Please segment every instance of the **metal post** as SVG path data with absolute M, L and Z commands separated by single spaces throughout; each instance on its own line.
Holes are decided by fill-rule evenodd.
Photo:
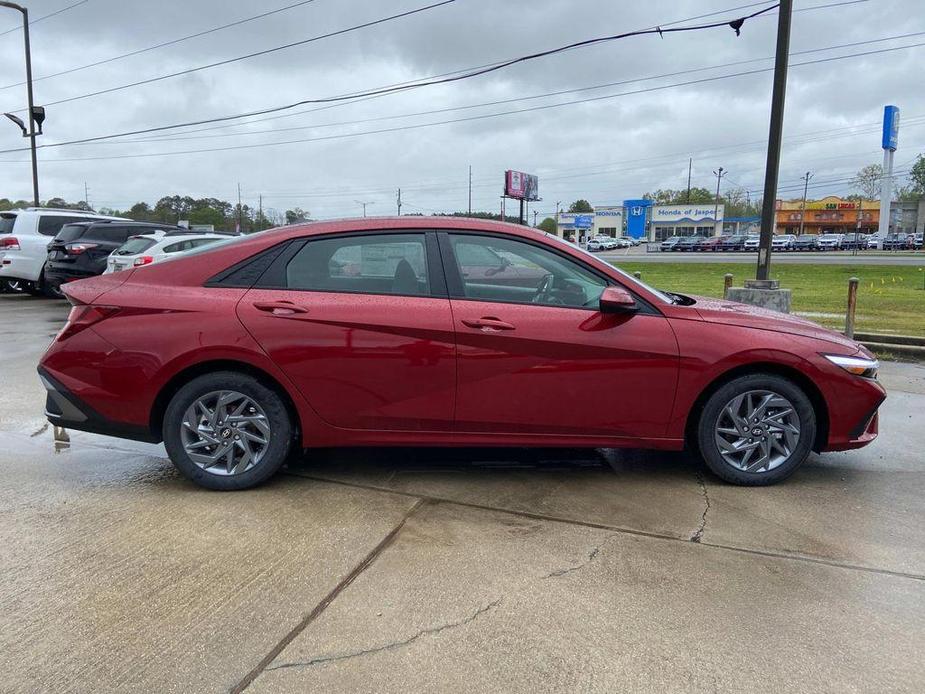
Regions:
M 714 208 L 714 215 L 713 219 L 714 225 L 714 237 L 716 234 L 716 228 L 718 213 L 719 198 L 721 179 L 725 175 L 723 167 L 719 167 L 718 171 L 714 169 L 714 173 L 717 177 L 717 184 Z
M 691 185 L 692 163 L 692 156 L 689 159 L 689 167 L 687 184 L 687 188 L 686 203 L 690 204 Z
M 472 168 L 470 164 L 468 174 L 468 215 L 471 216 L 472 212 Z
M 756 274 L 758 280 L 768 280 L 770 276 L 771 247 L 775 223 L 777 190 L 787 74 L 792 8 L 792 0 L 780 0 L 778 15 L 777 41 L 767 157 L 758 259 Z
M 397 216 L 401 216 L 401 209 L 402 205 L 401 198 L 401 191 L 400 186 L 397 191 Z
M 0 6 L 7 7 L 18 11 L 22 14 L 23 20 L 24 43 L 26 75 L 29 132 L 33 185 L 33 202 L 36 207 L 40 206 L 38 180 L 36 145 L 35 137 L 36 137 L 35 123 L 33 119 L 34 104 L 30 38 L 29 30 L 28 9 L 15 3 L 0 0 Z
M 808 186 L 808 182 L 812 176 L 808 170 L 804 177 L 804 189 L 802 199 L 799 233 L 802 236 L 804 232 L 804 227 L 805 209 Z
M 889 231 L 890 214 L 891 210 L 892 184 L 892 179 L 894 152 L 893 150 L 885 148 L 882 168 L 881 187 L 881 199 L 878 230 L 882 239 L 885 239 Z
M 855 326 L 855 317 L 857 296 L 857 292 L 859 281 L 858 277 L 851 277 L 848 281 L 848 297 L 846 318 L 845 329 L 845 333 L 848 338 L 853 339 Z
M 728 291 L 731 287 L 733 282 L 733 273 L 726 273 L 724 276 L 724 288 L 723 297 L 726 298 Z

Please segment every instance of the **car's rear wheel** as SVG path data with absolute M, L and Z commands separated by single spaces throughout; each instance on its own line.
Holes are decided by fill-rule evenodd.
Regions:
M 163 438 L 170 459 L 183 475 L 205 488 L 220 490 L 241 490 L 260 484 L 276 473 L 286 460 L 292 443 L 293 424 L 284 402 L 278 393 L 251 376 L 241 373 L 226 371 L 197 377 L 185 385 L 173 396 L 166 410 L 163 426 Z
M 697 444 L 707 466 L 722 479 L 735 484 L 753 486 L 774 484 L 791 475 L 809 456 L 816 433 L 816 419 L 813 405 L 803 390 L 790 380 L 773 374 L 750 374 L 733 379 L 716 390 L 706 402 L 697 429 Z

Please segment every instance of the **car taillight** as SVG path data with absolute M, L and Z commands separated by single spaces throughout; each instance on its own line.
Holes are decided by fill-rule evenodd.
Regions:
M 0 251 L 7 250 L 13 250 L 17 251 L 22 249 L 21 248 L 17 237 L 6 237 L 4 238 L 0 238 Z
M 94 248 L 99 244 L 85 243 L 73 243 L 65 245 L 65 249 L 66 253 L 73 255 L 77 255 L 82 253 L 90 249 Z
M 134 260 L 133 265 L 135 267 L 141 266 L 153 263 L 154 259 L 152 256 L 147 255 L 139 257 Z
M 97 323 L 118 313 L 120 308 L 112 306 L 104 306 L 80 304 L 73 307 L 70 312 L 64 327 L 59 333 L 57 337 L 58 341 L 62 341 Z

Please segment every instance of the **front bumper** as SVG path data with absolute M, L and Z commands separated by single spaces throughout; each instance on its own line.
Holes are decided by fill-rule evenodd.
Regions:
M 156 443 L 160 441 L 160 437 L 154 436 L 148 428 L 116 422 L 105 418 L 71 392 L 40 365 L 37 370 L 41 381 L 47 392 L 45 410 L 45 415 L 50 423 L 60 427 L 121 438 Z

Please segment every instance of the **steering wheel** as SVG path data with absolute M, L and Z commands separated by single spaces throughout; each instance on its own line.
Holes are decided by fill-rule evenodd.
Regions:
M 561 304 L 561 301 L 551 295 L 555 278 L 551 272 L 543 276 L 531 301 L 533 303 Z

